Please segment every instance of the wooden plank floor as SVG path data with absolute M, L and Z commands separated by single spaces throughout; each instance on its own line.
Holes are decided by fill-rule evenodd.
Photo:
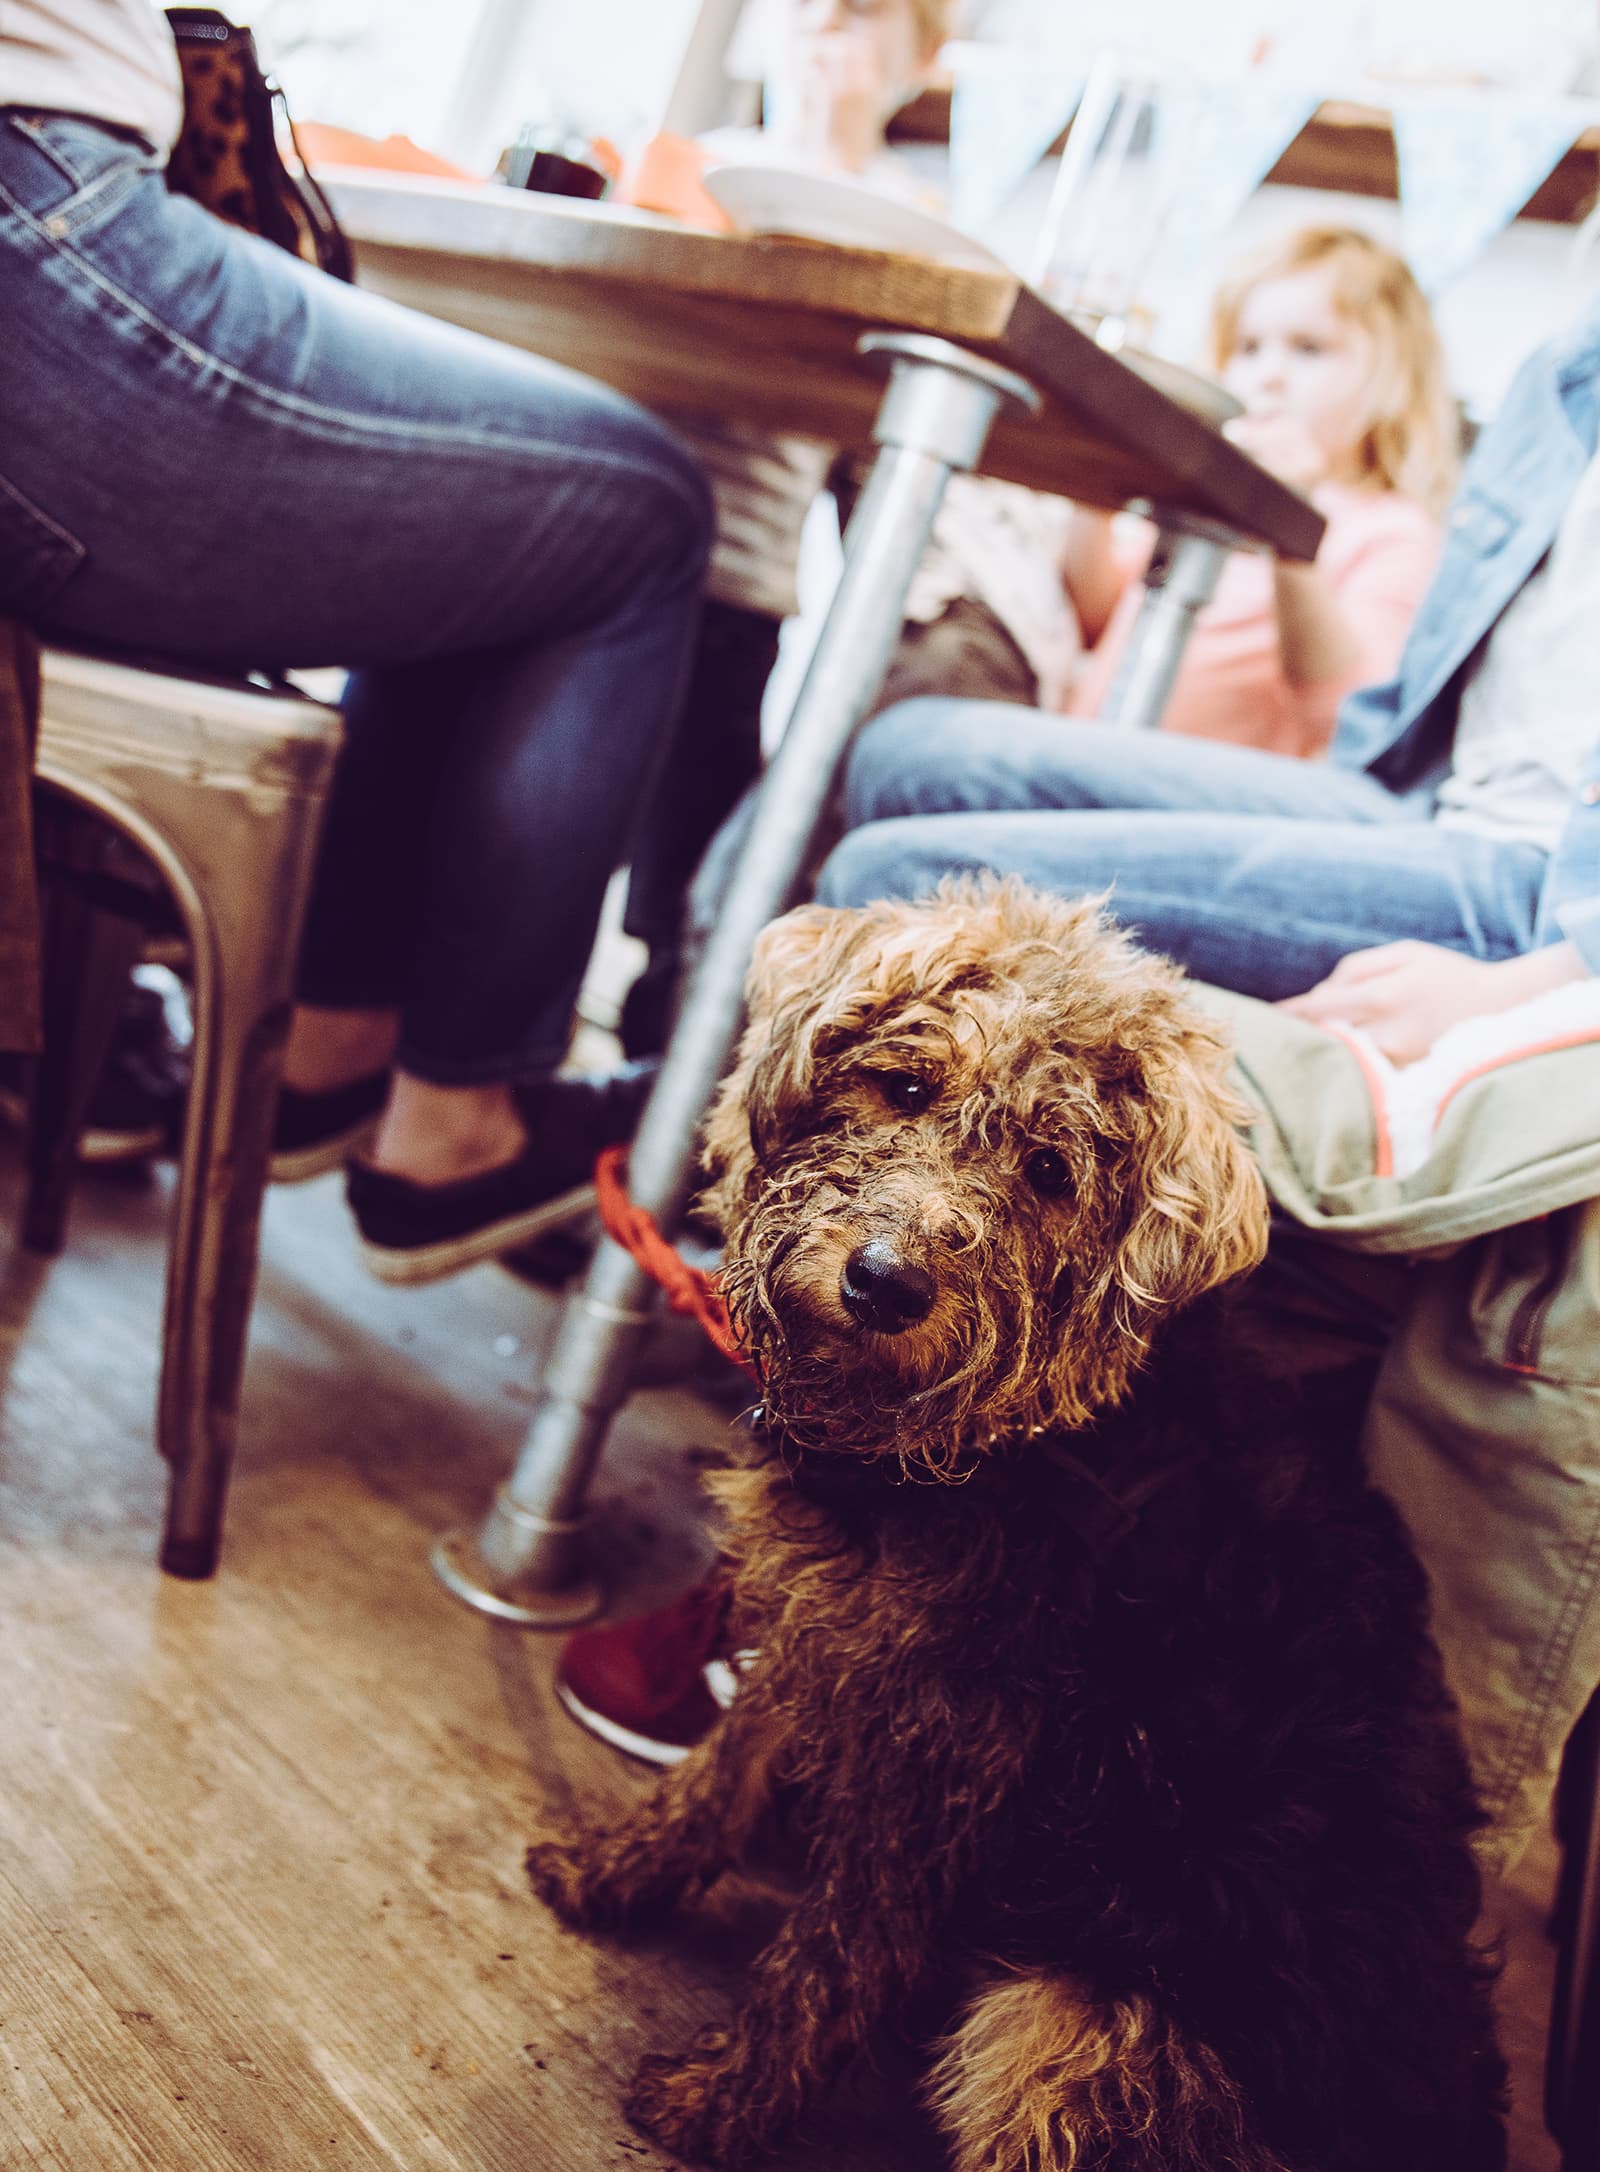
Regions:
M 164 1580 L 153 1567 L 163 1486 L 150 1441 L 168 1180 L 129 1184 L 102 1177 L 81 1183 L 68 1254 L 52 1265 L 13 1252 L 0 1267 L 0 1659 L 7 1687 L 0 1761 L 0 2167 L 92 2172 L 403 2167 L 408 2172 L 586 2172 L 666 2164 L 619 2119 L 618 2092 L 641 2050 L 673 2044 L 724 2006 L 772 1904 L 754 1890 L 728 1891 L 697 1918 L 642 1946 L 591 1943 L 556 1930 L 524 1888 L 520 1851 L 540 1806 L 586 1797 L 615 1805 L 643 1776 L 573 1728 L 551 1699 L 553 1640 L 490 1625 L 444 1595 L 425 1563 L 438 1529 L 478 1517 L 519 1443 L 556 1307 L 490 1267 L 427 1291 L 386 1291 L 361 1274 L 333 1180 L 270 1199 L 240 1459 L 221 1574 L 206 1586 Z M 638 1394 L 615 1431 L 598 1490 L 598 1518 L 621 1612 L 653 1603 L 695 1574 L 705 1557 L 693 1468 L 729 1422 L 717 1405 L 680 1388 Z M 1503 2006 L 1519 2087 L 1516 2172 L 1548 2172 L 1554 2160 L 1537 2122 L 1538 2064 L 1551 1959 L 1540 1926 L 1552 1865 L 1545 1849 L 1495 1904 L 1510 1941 Z M 924 2172 L 939 2156 L 892 2076 L 856 2088 L 782 2163 L 800 2172 Z M 13 1220 L 16 1172 L 0 1157 L 0 1210 Z

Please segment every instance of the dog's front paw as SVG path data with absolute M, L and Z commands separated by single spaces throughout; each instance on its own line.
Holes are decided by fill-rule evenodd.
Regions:
M 758 2154 L 764 2137 L 739 2112 L 730 2082 L 726 2054 L 732 2032 L 722 2027 L 702 2030 L 688 2054 L 648 2056 L 639 2067 L 623 2106 L 625 2116 L 639 2132 L 685 2162 L 720 2168 L 741 2167 Z
M 533 1890 L 559 1920 L 577 1930 L 604 1930 L 618 1928 L 628 1915 L 625 1897 L 610 1884 L 597 1860 L 596 1837 L 554 1832 L 528 1847 L 524 1861 Z

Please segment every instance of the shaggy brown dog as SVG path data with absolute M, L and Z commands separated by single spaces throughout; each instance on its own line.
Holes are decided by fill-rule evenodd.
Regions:
M 1204 1294 L 1250 1267 L 1265 1247 L 1266 1208 L 1216 1033 L 1184 1000 L 1179 975 L 1106 928 L 1097 911 L 994 884 L 951 890 L 929 905 L 796 912 L 767 932 L 752 972 L 750 1031 L 708 1128 L 730 1303 L 758 1362 L 766 1406 L 748 1466 L 719 1480 L 741 1615 L 761 1653 L 719 1729 L 617 1828 L 548 1839 L 528 1855 L 535 1888 L 569 1924 L 611 1929 L 664 1911 L 738 1861 L 775 1794 L 794 1805 L 808 1882 L 730 2025 L 642 2066 L 627 2108 L 640 2130 L 688 2160 L 732 2165 L 770 2146 L 844 2058 L 890 2027 L 937 2033 L 928 2093 L 963 2172 L 1480 2172 L 1504 2162 L 1503 2071 L 1492 2036 L 1469 1835 L 1478 1819 L 1426 1624 L 1423 1584 L 1391 1509 L 1365 1485 L 1347 1441 L 1318 1448 L 1222 1346 L 1219 1301 Z

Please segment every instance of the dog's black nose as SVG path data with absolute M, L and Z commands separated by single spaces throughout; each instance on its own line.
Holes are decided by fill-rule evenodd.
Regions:
M 841 1278 L 840 1295 L 845 1307 L 860 1324 L 877 1333 L 896 1334 L 923 1320 L 932 1308 L 936 1287 L 930 1274 L 900 1257 L 888 1239 L 874 1238 L 851 1254 Z

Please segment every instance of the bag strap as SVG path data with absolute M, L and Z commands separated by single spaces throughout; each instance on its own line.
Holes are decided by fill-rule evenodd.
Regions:
M 294 150 L 299 170 L 289 177 L 299 191 L 307 215 L 316 230 L 320 268 L 351 284 L 355 279 L 354 256 L 350 241 L 340 225 L 329 200 L 303 152 L 283 90 L 274 78 L 266 78 L 273 102 Z

